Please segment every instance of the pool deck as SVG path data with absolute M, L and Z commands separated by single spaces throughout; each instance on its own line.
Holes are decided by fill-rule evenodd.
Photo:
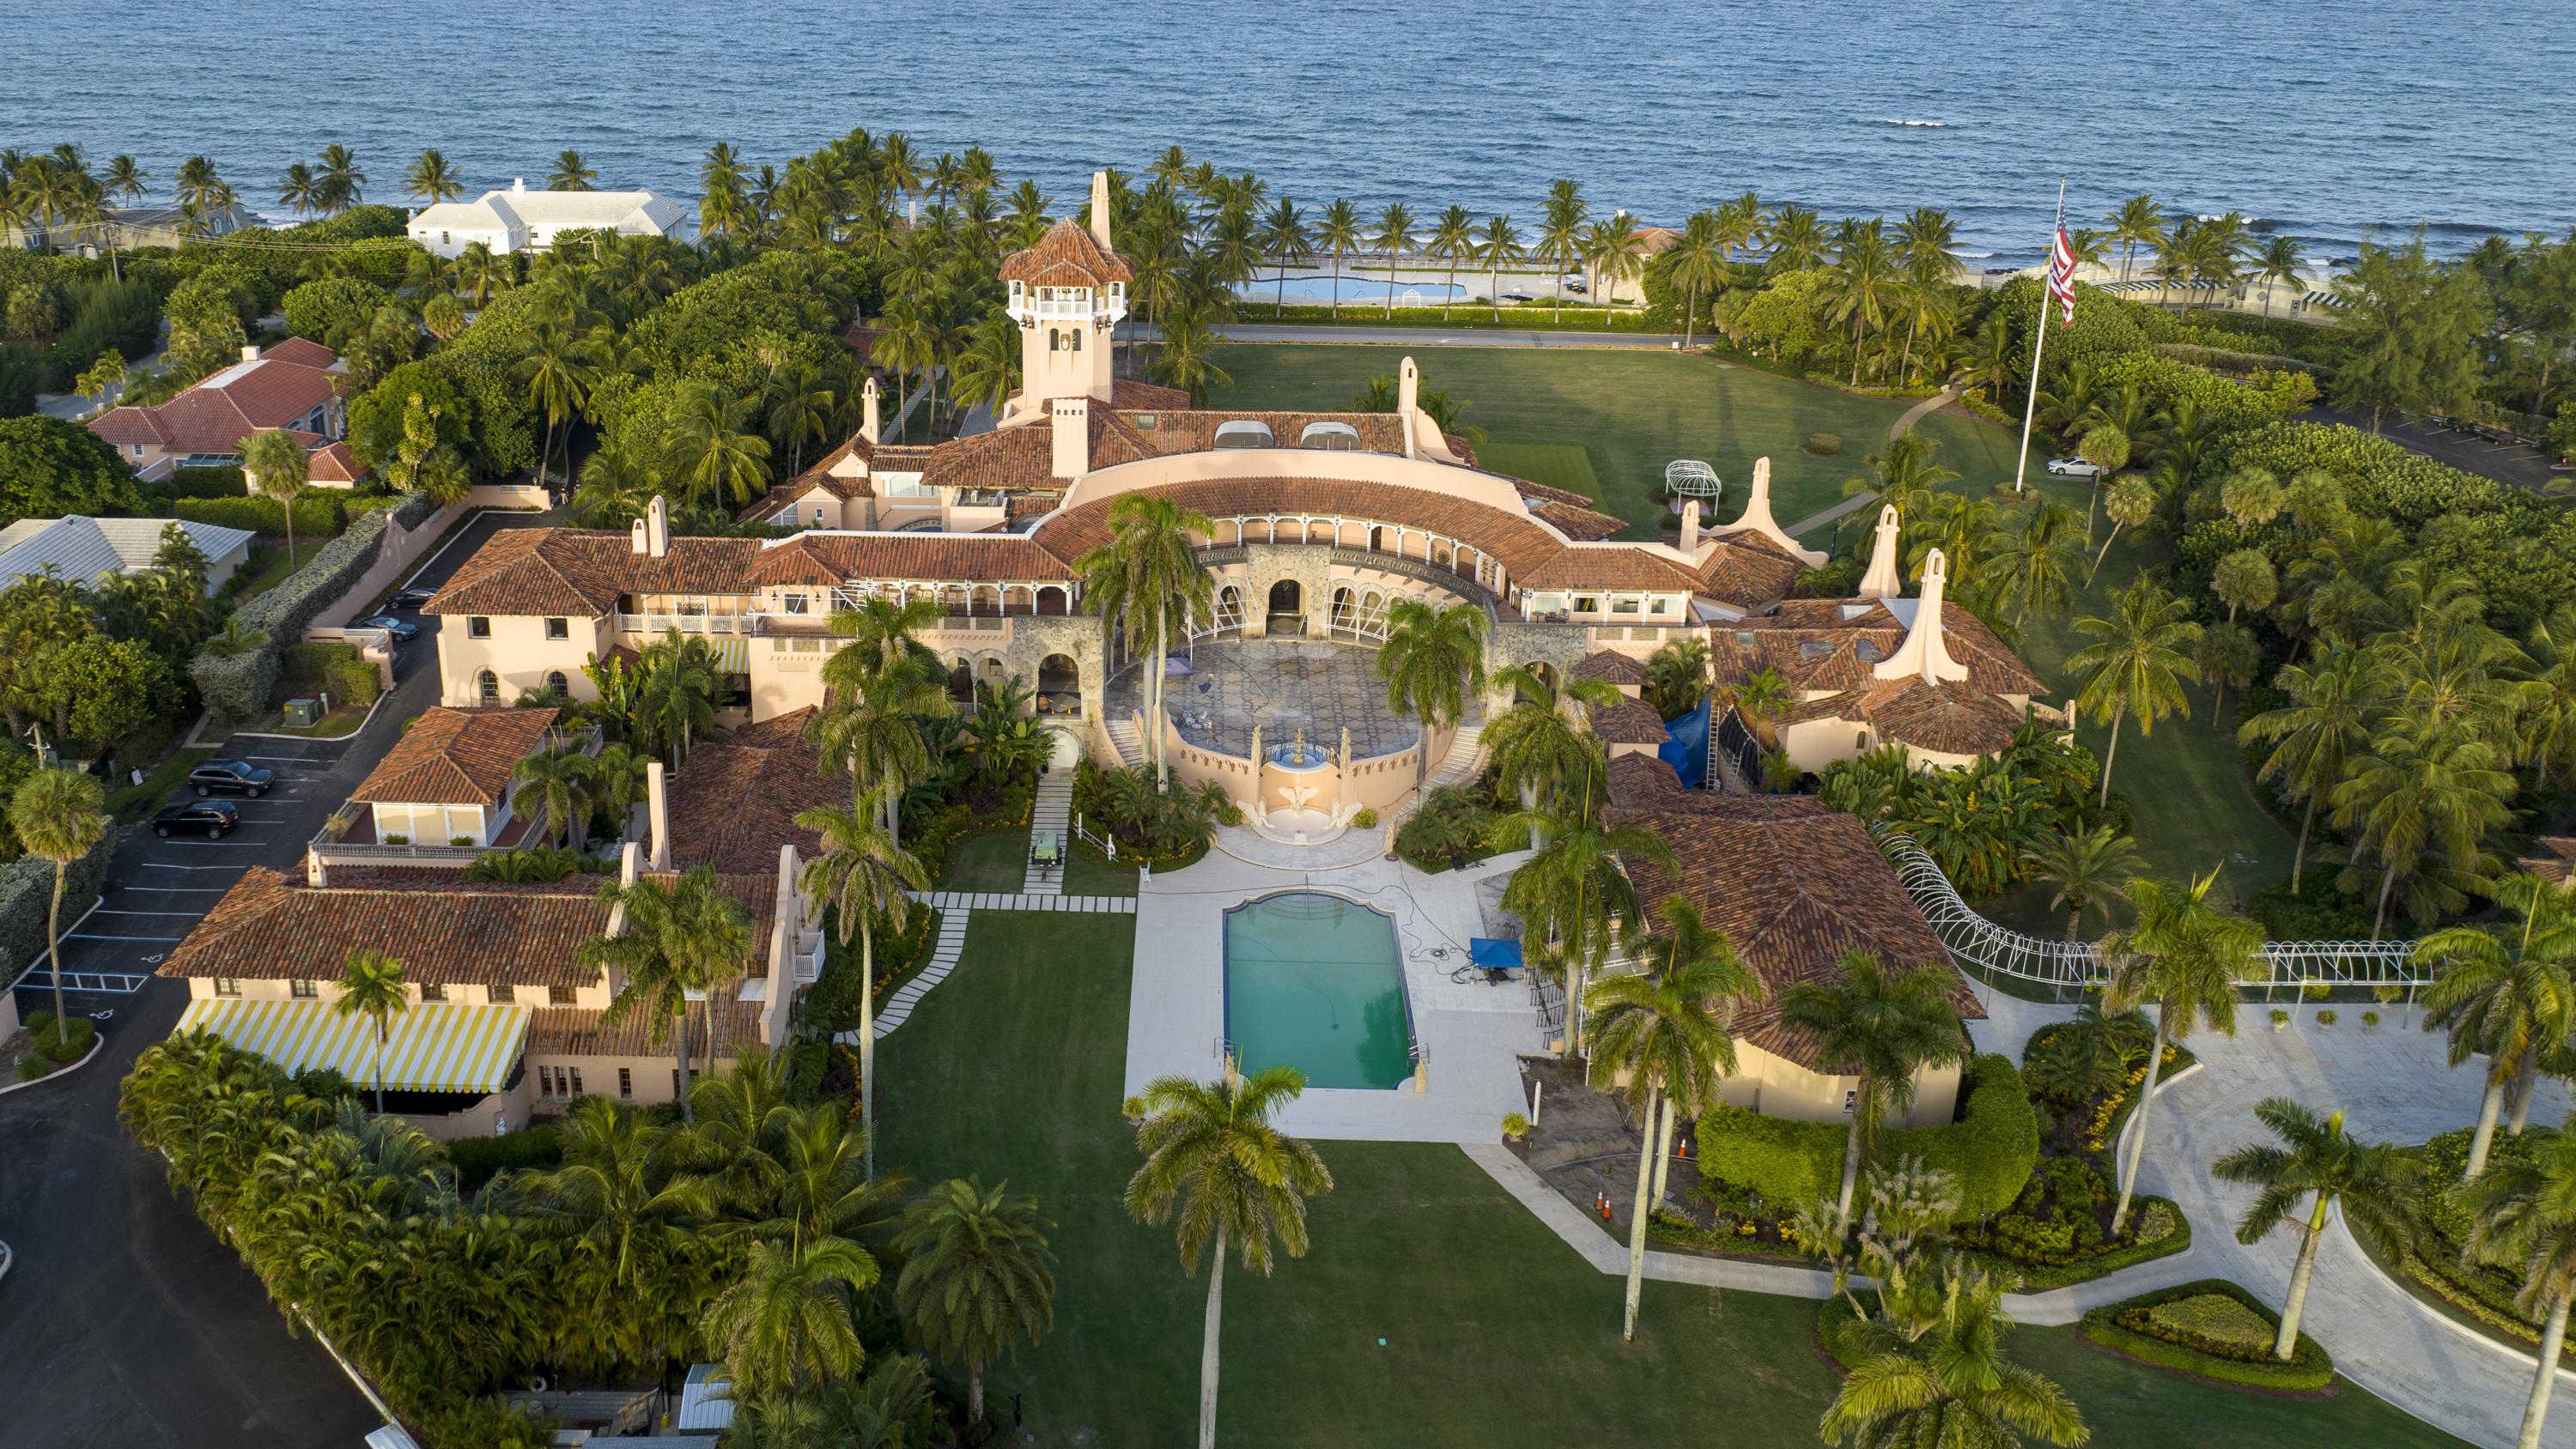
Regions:
M 1520 981 L 1500 986 L 1450 980 L 1472 936 L 1483 934 L 1479 883 L 1517 867 L 1524 853 L 1495 857 L 1466 870 L 1430 875 L 1379 858 L 1329 869 L 1284 870 L 1213 852 L 1185 870 L 1157 873 L 1140 885 L 1124 1091 L 1133 1096 L 1152 1078 L 1170 1073 L 1211 1080 L 1221 1072 L 1224 1028 L 1223 931 L 1225 910 L 1253 897 L 1292 889 L 1335 893 L 1387 912 L 1396 923 L 1417 1039 L 1428 1052 L 1427 1090 L 1310 1089 L 1278 1119 L 1283 1130 L 1314 1139 L 1473 1143 L 1499 1142 L 1501 1117 L 1525 1109 L 1516 1057 L 1545 1047 L 1529 991 Z

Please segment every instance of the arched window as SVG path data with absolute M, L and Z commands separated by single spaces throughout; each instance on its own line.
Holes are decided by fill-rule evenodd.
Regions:
M 547 690 L 562 698 L 569 699 L 569 689 L 567 676 L 562 671 L 549 671 L 545 677 L 545 685 Z
M 1049 352 L 1061 351 L 1063 347 L 1062 334 L 1061 330 L 1056 328 L 1048 329 Z
M 1068 334 L 1070 338 L 1070 350 L 1076 353 L 1082 352 L 1082 340 L 1083 334 L 1081 329 L 1071 329 Z
M 500 701 L 500 685 L 496 674 L 491 669 L 484 669 L 478 673 L 478 690 L 480 703 L 486 707 L 496 707 Z

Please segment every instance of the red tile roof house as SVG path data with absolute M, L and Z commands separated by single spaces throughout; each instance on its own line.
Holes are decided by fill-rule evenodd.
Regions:
M 239 443 L 256 433 L 280 428 L 299 435 L 315 456 L 310 480 L 318 486 L 349 486 L 358 471 L 341 440 L 346 431 L 345 402 L 350 382 L 346 366 L 333 351 L 307 339 L 292 338 L 268 348 L 244 347 L 243 359 L 196 383 L 166 403 L 151 407 L 119 406 L 89 421 L 89 430 L 112 445 L 140 478 L 157 482 L 183 466 L 231 466 L 237 464 Z

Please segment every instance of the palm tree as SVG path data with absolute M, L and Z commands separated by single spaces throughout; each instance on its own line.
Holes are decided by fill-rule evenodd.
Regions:
M 589 191 L 597 177 L 596 171 L 587 164 L 578 150 L 567 149 L 561 152 L 549 172 L 546 183 L 548 190 L 563 191 Z
M 1255 241 L 1262 254 L 1276 268 L 1278 289 L 1274 305 L 1274 316 L 1284 315 L 1284 287 L 1288 268 L 1310 264 L 1313 253 L 1306 226 L 1293 200 L 1282 195 L 1264 216 Z
M 1689 713 L 1709 697 L 1711 658 L 1707 642 L 1693 635 L 1661 646 L 1645 663 L 1646 681 L 1644 695 L 1668 721 Z
M 87 857 L 108 829 L 100 780 L 76 768 L 48 767 L 34 771 L 21 782 L 11 800 L 8 819 L 22 850 L 54 864 L 54 883 L 49 905 L 47 962 L 58 1034 L 69 1031 L 61 980 L 60 915 L 69 864 Z
M 830 415 L 835 396 L 812 364 L 799 360 L 774 372 L 769 380 L 767 425 L 772 436 L 786 441 L 792 452 L 787 477 L 801 476 L 801 449 L 808 439 L 819 441 L 828 436 Z
M 245 478 L 251 489 L 260 495 L 278 500 L 283 514 L 291 571 L 295 554 L 292 510 L 296 496 L 306 486 L 310 458 L 301 442 L 284 430 L 269 430 L 248 435 L 239 445 L 239 455 Z
M 706 1339 L 720 1348 L 737 1397 L 757 1401 L 786 1398 L 856 1374 L 866 1357 L 852 1318 L 856 1299 L 878 1283 L 879 1265 L 864 1249 L 844 1239 L 829 1238 L 798 1244 L 754 1242 L 743 1274 L 707 1303 L 703 1323 Z
M 277 201 L 301 218 L 323 209 L 323 183 L 309 165 L 300 161 L 292 164 L 282 173 L 278 186 Z
M 1604 707 L 1617 703 L 1619 690 L 1603 681 L 1570 680 L 1560 689 L 1522 666 L 1509 666 L 1492 674 L 1491 687 L 1513 698 L 1514 704 L 1488 726 L 1481 740 L 1495 767 L 1500 788 L 1526 806 L 1543 806 L 1563 812 L 1588 812 L 1592 795 L 1589 774 L 1599 753 L 1587 730 L 1573 717 L 1572 705 Z
M 643 742 L 653 745 L 675 769 L 697 735 L 712 730 L 715 718 L 714 699 L 721 685 L 711 648 L 702 637 L 682 637 L 675 628 L 642 650 L 635 686 L 634 719 Z
M 1840 246 L 1837 261 L 1827 280 L 1828 316 L 1838 322 L 1848 319 L 1851 325 L 1852 368 L 1850 385 L 1858 387 L 1864 331 L 1881 327 L 1903 286 L 1901 261 L 1896 251 L 1888 242 L 1881 223 L 1875 219 L 1851 229 Z
M 1638 279 L 1644 271 L 1646 239 L 1633 216 L 1621 210 L 1605 221 L 1594 223 L 1586 234 L 1586 247 L 1594 269 L 1594 285 L 1604 306 L 1606 320 L 1619 285 Z
M 2190 717 L 2185 685 L 2201 676 L 2185 649 L 2199 638 L 2201 626 L 2189 620 L 2190 607 L 2156 583 L 2141 577 L 2116 597 L 2110 618 L 2088 617 L 2075 620 L 2075 629 L 2096 639 L 2067 658 L 2066 669 L 2082 678 L 2073 703 L 2110 727 L 2109 744 L 2103 759 L 2100 801 L 2107 805 L 2121 722 L 2132 715 L 2139 719 L 2143 734 L 2168 713 Z
M 1641 1149 L 1629 1247 L 1623 1340 L 1633 1341 L 1640 1304 L 1647 1222 L 1661 1202 L 1659 1181 L 1668 1158 L 1675 1114 L 1697 1119 L 1713 1099 L 1718 1080 L 1736 1070 L 1734 1043 L 1728 1025 L 1738 1004 L 1761 997 L 1762 981 L 1741 964 L 1724 934 L 1707 927 L 1696 904 L 1677 894 L 1664 900 L 1660 910 L 1667 932 L 1646 947 L 1649 973 L 1608 975 L 1590 987 L 1585 1005 L 1593 1024 L 1593 1050 L 1587 1075 L 1593 1086 L 1608 1089 L 1625 1077 L 1629 1109 L 1640 1126 Z
M 432 148 L 422 150 L 406 173 L 406 193 L 431 204 L 451 201 L 462 195 L 464 188 L 458 173 L 438 149 Z
M 770 446 L 766 438 L 742 428 L 745 406 L 725 398 L 712 378 L 683 379 L 671 406 L 666 448 L 668 476 L 696 503 L 713 506 L 747 502 L 768 487 Z
M 104 193 L 118 196 L 130 203 L 146 195 L 149 175 L 130 154 L 119 153 L 107 162 L 99 179 Z
M 1034 1340 L 1052 1328 L 1054 1283 L 1047 1235 L 1055 1225 L 1039 1213 L 1034 1196 L 1007 1194 L 1006 1184 L 987 1190 L 977 1176 L 941 1182 L 907 1209 L 893 1245 L 906 1261 L 895 1288 L 895 1306 L 925 1350 L 938 1358 L 965 1360 L 968 1376 L 967 1420 L 970 1426 L 984 1419 L 984 1371 L 989 1362 L 1012 1351 L 1019 1339 Z
M 1605 820 L 1597 795 L 1607 770 L 1598 744 L 1586 740 L 1579 793 L 1560 790 L 1557 801 L 1505 814 L 1493 823 L 1489 842 L 1499 849 L 1516 849 L 1532 841 L 1540 842 L 1528 861 L 1510 878 L 1503 900 L 1505 908 L 1522 917 L 1524 949 L 1533 961 L 1550 962 L 1566 977 L 1566 996 L 1575 1008 L 1569 1026 L 1569 1051 L 1585 1053 L 1585 1004 L 1590 976 L 1604 967 L 1617 941 L 1641 929 L 1645 912 L 1627 863 L 1649 864 L 1670 873 L 1674 861 L 1669 847 L 1651 827 Z
M 2141 526 L 2154 517 L 2158 499 L 2157 491 L 2147 478 L 2137 473 L 2122 473 L 2111 479 L 2103 494 L 2103 510 L 2113 521 L 2114 527 L 2105 537 L 2088 570 L 2086 586 L 2090 587 L 2118 534 L 2124 528 Z
M 2027 516 L 2021 529 L 2013 532 L 1990 560 L 1996 595 L 2012 601 L 2014 626 L 2023 624 L 2034 609 L 2047 616 L 2069 607 L 2076 586 L 2071 573 L 2085 551 L 2077 517 L 2070 506 L 2046 502 Z
M 1890 972 L 1870 951 L 1851 951 L 1841 959 L 1836 980 L 1794 982 L 1780 1000 L 1780 1020 L 1787 1026 L 1812 1032 L 1820 1039 L 1816 1058 L 1822 1070 L 1859 1079 L 1847 1137 L 1837 1213 L 1848 1219 L 1863 1150 L 1877 1138 L 1889 1113 L 1910 1111 L 1920 1070 L 1965 1062 L 1968 1054 L 1957 1011 L 1950 1001 L 1955 976 L 1947 967 L 1930 965 Z
M 2271 237 L 2257 257 L 2255 279 L 2264 282 L 2297 283 L 2307 260 L 2296 237 L 2284 234 Z M 2264 314 L 2267 319 L 2271 316 L 2273 291 L 2266 286 Z
M 880 927 L 899 932 L 907 926 L 913 904 L 908 891 L 926 888 L 930 877 L 921 862 L 905 851 L 879 822 L 890 784 L 881 784 L 857 797 L 849 811 L 818 808 L 798 814 L 796 824 L 821 836 L 817 855 L 806 863 L 800 885 L 810 897 L 829 904 L 835 913 L 837 939 L 845 948 L 855 933 L 861 944 L 861 1021 L 859 1032 L 862 1125 L 868 1132 L 866 1172 L 874 1181 L 873 1080 L 875 1025 L 873 1014 L 873 936 Z
M 1488 218 L 1481 231 L 1475 257 L 1489 272 L 1489 300 L 1495 321 L 1499 323 L 1500 313 L 1499 273 L 1503 267 L 1519 262 L 1527 255 L 1509 214 L 1496 214 Z
M 515 277 L 515 262 L 508 253 L 495 253 L 487 242 L 473 241 L 461 248 L 453 269 L 458 288 L 469 303 L 479 308 L 510 287 Z
M 373 1025 L 376 1038 L 375 1071 L 375 1105 L 378 1116 L 384 1113 L 384 1052 L 389 1040 L 391 1018 L 406 1013 L 410 1004 L 403 962 L 369 948 L 353 948 L 346 956 L 338 983 L 339 994 L 332 1003 L 335 1016 L 363 1016 Z
M 2216 868 L 2181 888 L 2149 877 L 2130 880 L 2127 890 L 2136 915 L 2132 928 L 2105 939 L 2099 953 L 2111 972 L 2105 998 L 2106 1008 L 2120 1012 L 2152 1002 L 2157 1006 L 2157 1037 L 2149 1053 L 2120 1176 L 2120 1191 L 2112 1226 L 2113 1236 L 2122 1231 L 2135 1185 L 2166 1045 L 2179 1046 L 2199 1024 L 2233 1037 L 2240 984 L 2264 970 L 2261 927 L 2251 919 L 2221 913 L 2207 899 L 2219 872 Z
M 1372 240 L 1387 258 L 1388 286 L 1385 317 L 1391 321 L 1396 284 L 1396 273 L 1399 259 L 1416 244 L 1413 218 L 1408 208 L 1401 203 L 1391 203 L 1383 211 Z
M 1561 321 L 1564 274 L 1582 258 L 1582 228 L 1590 213 L 1578 182 L 1562 178 L 1552 183 L 1543 211 L 1540 238 L 1534 253 L 1549 263 L 1553 274 L 1553 317 Z
M 1828 243 L 1815 210 L 1784 204 L 1760 228 L 1759 237 L 1766 249 L 1764 268 L 1773 273 L 1814 269 L 1824 262 Z
M 2571 1305 L 2576 1303 L 2576 1133 L 2542 1132 L 2525 1160 L 2504 1162 L 2465 1192 L 2476 1221 L 2465 1254 L 2473 1260 L 2520 1273 L 2522 1284 L 2515 1305 L 2524 1315 L 2541 1317 L 2544 1323 L 2533 1382 L 2517 1438 L 2517 1449 L 2538 1449 L 2561 1359 Z
M 2110 237 L 2122 246 L 2121 281 L 2129 280 L 2133 254 L 2139 244 L 2157 247 L 2163 240 L 2164 212 L 2149 194 L 2140 194 L 2127 199 L 2104 217 L 2111 224 Z
M 533 808 L 538 819 L 530 825 L 530 836 L 540 838 L 561 831 L 567 848 L 577 851 L 586 843 L 588 820 L 599 803 L 593 761 L 579 747 L 568 745 L 542 751 L 522 759 L 513 767 L 512 780 L 519 787 L 514 794 L 514 805 L 522 814 Z
M 1204 515 L 1182 509 L 1164 497 L 1129 492 L 1110 506 L 1111 540 L 1076 559 L 1075 568 L 1084 581 L 1084 594 L 1132 655 L 1150 632 L 1152 647 L 1145 664 L 1150 736 L 1158 790 L 1168 786 L 1169 774 L 1162 680 L 1171 626 L 1177 621 L 1186 630 L 1209 612 L 1213 587 L 1197 559 L 1192 537 L 1213 538 L 1214 522 Z
M 1163 322 L 1153 372 L 1159 382 L 1188 392 L 1194 406 L 1203 406 L 1211 386 L 1231 386 L 1233 378 L 1212 360 L 1224 342 L 1211 324 L 1213 307 L 1190 307 L 1170 313 Z
M 2274 1357 L 2286 1363 L 2295 1355 L 2300 1319 L 2329 1215 L 2340 1202 L 2347 1226 L 2384 1256 L 2412 1237 L 2415 1188 L 2424 1170 L 2420 1160 L 2404 1149 L 2387 1144 L 2366 1144 L 2346 1135 L 2340 1109 L 2321 1120 L 2298 1101 L 2276 1097 L 2256 1104 L 2254 1115 L 2283 1145 L 2246 1144 L 2215 1160 L 2210 1171 L 2220 1180 L 2259 1186 L 2262 1190 L 2240 1218 L 2236 1238 L 2249 1247 L 2294 1218 L 2303 1195 L 2310 1195 L 2310 1211 L 2300 1227 L 2300 1247 L 2282 1308 Z
M 583 410 L 592 387 L 607 369 L 605 356 L 599 343 L 564 326 L 542 326 L 537 332 L 525 361 L 527 396 L 531 405 L 545 413 L 547 430 L 537 470 L 539 484 L 544 484 L 554 451 L 555 431 L 569 418 Z M 708 395 L 713 396 L 713 383 L 704 383 Z
M 1472 261 L 1476 255 L 1475 226 L 1473 215 L 1466 207 L 1452 204 L 1437 219 L 1425 244 L 1426 255 L 1448 263 L 1446 285 L 1442 300 L 1442 322 L 1448 321 L 1451 304 L 1458 291 L 1456 279 L 1461 261 Z
M 1145 1161 L 1126 1186 L 1124 1204 L 1131 1217 L 1150 1226 L 1173 1218 L 1185 1273 L 1194 1275 L 1201 1253 L 1213 1247 L 1203 1342 L 1199 1421 L 1199 1449 L 1214 1449 L 1223 1279 L 1226 1249 L 1232 1243 L 1246 1269 L 1270 1275 L 1277 1248 L 1301 1258 L 1309 1246 L 1304 1198 L 1332 1189 L 1332 1176 L 1313 1147 L 1272 1127 L 1270 1117 L 1301 1095 L 1305 1079 L 1294 1068 L 1279 1066 L 1207 1084 L 1175 1075 L 1155 1079 L 1129 1106 L 1129 1117 L 1141 1119 L 1136 1142 Z
M 876 803 L 888 834 L 900 840 L 902 793 L 929 777 L 936 763 L 924 723 L 951 714 L 944 670 L 933 656 L 911 652 L 911 640 L 876 647 L 863 638 L 837 652 L 823 667 L 827 703 L 809 727 L 825 768 L 850 773 L 854 794 L 884 788 Z
M 1426 778 L 1433 731 L 1462 720 L 1465 702 L 1483 689 L 1483 639 L 1487 618 L 1480 607 L 1462 602 L 1438 609 L 1418 599 L 1403 598 L 1391 605 L 1387 614 L 1388 633 L 1374 663 L 1379 678 L 1386 683 L 1388 710 L 1399 714 L 1412 713 L 1423 730 L 1417 754 L 1417 788 Z
M 1715 211 L 1703 210 L 1690 216 L 1669 253 L 1667 280 L 1685 289 L 1685 351 L 1694 348 L 1698 298 L 1705 291 L 1714 292 L 1728 275 L 1729 265 L 1721 235 L 1721 219 Z
M 666 1034 L 674 1036 L 678 1092 L 684 1120 L 694 1121 L 689 1092 L 690 1034 L 687 1023 L 690 992 L 712 1001 L 715 989 L 739 973 L 753 946 L 747 911 L 717 884 L 712 867 L 701 865 L 668 882 L 647 875 L 629 884 L 607 882 L 597 896 L 603 911 L 623 911 L 620 932 L 599 937 L 580 948 L 581 965 L 612 969 L 621 983 L 601 1018 L 610 1027 L 639 1010 L 648 1018 L 648 1040 L 658 1044 Z
M 1360 249 L 1364 243 L 1358 212 L 1350 201 L 1337 198 L 1325 210 L 1316 225 L 1313 236 L 1315 246 L 1320 250 L 1329 250 L 1332 260 L 1332 278 L 1331 314 L 1337 321 L 1339 284 L 1344 254 Z
M 2565 892 L 2535 876 L 2519 872 L 2496 884 L 2498 906 L 2521 916 L 2520 928 L 2500 932 L 2473 925 L 2455 926 L 2424 937 L 2414 947 L 2414 962 L 2438 973 L 2423 995 L 2424 1030 L 2447 1029 L 2450 1064 L 2455 1068 L 2480 1052 L 2490 1059 L 2463 1180 L 2474 1180 L 2485 1171 L 2501 1104 L 2509 1084 L 2515 1084 L 2526 1107 L 2536 1067 L 2564 1047 L 2576 1025 L 2576 907 Z
M 2023 850 L 2022 859 L 2033 879 L 2055 888 L 2048 905 L 2068 910 L 2065 940 L 2078 940 L 2085 911 L 2100 910 L 2107 916 L 2109 900 L 2127 900 L 2126 882 L 2136 875 L 2141 864 L 2132 839 L 2106 824 L 2087 830 L 2062 830 L 2040 846 Z
M 2486 836 L 2508 823 L 2515 780 L 2497 746 L 2477 734 L 2475 723 L 2438 713 L 2393 712 L 2364 752 L 2348 763 L 2345 778 L 2332 790 L 2333 820 L 2352 834 L 2355 858 L 2373 859 L 2381 873 L 2374 916 L 2374 940 L 2383 927 L 2400 876 L 2407 880 L 2409 914 L 2422 921 L 2465 903 L 2466 887 L 2492 871 L 2492 863 L 2483 848 Z
M 1826 1444 L 1857 1449 L 1897 1449 L 1898 1445 L 1945 1449 L 2011 1449 L 2025 1435 L 2055 1446 L 2084 1445 L 2090 1434 L 2075 1406 L 2052 1381 L 2003 1357 L 1999 1340 L 2012 1325 L 2001 1309 L 2002 1287 L 1974 1269 L 1953 1267 L 1937 1317 L 1927 1324 L 1902 1326 L 1881 1317 L 1864 1318 L 1854 1329 L 1862 1362 L 1843 1382 L 1819 1429 Z

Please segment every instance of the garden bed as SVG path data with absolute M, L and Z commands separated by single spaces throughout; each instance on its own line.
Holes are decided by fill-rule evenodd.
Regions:
M 2520 1281 L 2503 1270 L 2463 1261 L 2463 1244 L 2471 1222 L 2468 1212 L 2453 1201 L 2452 1192 L 2465 1170 L 2467 1148 L 2473 1129 L 2463 1128 L 2434 1137 L 2419 1149 L 2426 1163 L 2429 1208 L 2422 1240 L 2399 1250 L 2394 1262 L 2354 1235 L 2373 1264 L 2429 1308 L 2470 1331 L 2536 1356 L 2542 1325 L 2523 1316 L 2514 1304 Z M 2526 1153 L 2529 1138 L 2515 1137 L 2499 1127 L 2490 1149 L 2490 1163 L 2513 1160 Z M 2576 1367 L 2576 1344 L 2569 1345 L 2560 1355 L 2563 1366 Z
M 2092 1310 L 2081 1319 L 2078 1332 L 2090 1343 L 2129 1358 L 2206 1381 L 2269 1392 L 2322 1397 L 2333 1393 L 2334 1371 L 2330 1355 L 2304 1332 L 2299 1335 L 2293 1357 L 2287 1364 L 2273 1357 L 2272 1347 L 2279 1330 L 2279 1316 L 2247 1290 L 2227 1280 L 2209 1279 L 2179 1285 Z
M 37 1082 L 84 1065 L 104 1041 L 87 1018 L 74 1018 L 69 1042 L 56 1041 L 51 1031 L 52 1013 L 41 1011 L 30 1014 L 26 1025 L 0 1044 L 0 1088 Z

